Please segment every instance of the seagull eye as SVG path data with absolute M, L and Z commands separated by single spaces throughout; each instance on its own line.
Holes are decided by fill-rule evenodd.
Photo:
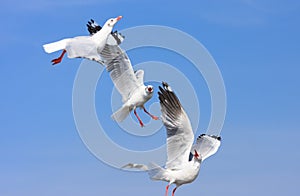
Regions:
M 111 22 L 113 22 L 113 19 L 111 19 Z
M 151 92 L 153 91 L 152 87 L 148 87 L 148 91 Z

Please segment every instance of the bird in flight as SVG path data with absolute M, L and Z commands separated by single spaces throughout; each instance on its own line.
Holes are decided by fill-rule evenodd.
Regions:
M 144 127 L 144 124 L 138 115 L 136 111 L 138 107 L 142 108 L 152 119 L 156 120 L 160 119 L 153 115 L 145 109 L 144 105 L 147 101 L 151 99 L 153 95 L 153 86 L 149 85 L 145 86 L 143 81 L 144 77 L 144 71 L 140 70 L 134 71 L 131 63 L 125 51 L 122 50 L 119 45 L 125 38 L 119 33 L 115 31 L 110 35 L 112 35 L 111 39 L 108 39 L 107 43 L 99 54 L 101 60 L 109 73 L 114 85 L 122 97 L 123 106 L 118 110 L 111 115 L 112 119 L 118 122 L 122 122 L 130 113 L 133 109 L 135 115 L 137 118 L 141 127 Z M 92 36 L 103 29 L 93 20 L 92 20 L 87 23 L 88 30 Z
M 62 40 L 47 44 L 43 45 L 44 50 L 48 53 L 57 52 L 55 51 L 63 50 L 61 54 L 58 58 L 52 60 L 52 65 L 59 64 L 62 60 L 63 56 L 67 53 L 69 58 L 84 58 L 95 61 L 102 64 L 101 58 L 100 58 L 99 54 L 103 49 L 107 42 L 108 38 L 111 33 L 114 26 L 123 16 L 118 16 L 118 17 L 107 20 L 102 29 L 98 31 L 91 36 L 78 36 L 78 37 L 62 39 Z
M 194 136 L 190 121 L 181 104 L 175 93 L 173 92 L 171 88 L 167 83 L 163 82 L 163 87 L 159 86 L 160 92 L 158 92 L 162 115 L 162 120 L 167 132 L 167 161 L 164 168 L 152 163 L 148 165 L 130 163 L 122 167 L 125 168 L 134 168 L 146 171 L 148 172 L 149 176 L 152 180 L 168 181 L 165 194 L 167 196 L 170 185 L 175 183 L 176 187 L 172 190 L 172 196 L 174 196 L 176 189 L 181 185 L 193 182 L 195 180 L 199 173 L 201 163 L 207 158 L 216 153 L 221 143 L 221 136 L 203 134 L 198 137 L 195 144 L 193 144 L 194 140 Z

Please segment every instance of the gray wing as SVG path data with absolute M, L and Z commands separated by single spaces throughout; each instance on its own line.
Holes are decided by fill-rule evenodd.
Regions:
M 110 45 L 119 45 L 123 42 L 125 37 L 120 33 L 116 31 L 112 33 L 108 36 L 107 44 Z
M 180 102 L 175 94 L 168 85 L 167 83 L 163 82 L 163 88 L 159 86 L 160 92 L 158 91 L 161 108 L 162 116 L 162 120 L 166 128 L 167 132 L 167 159 L 166 168 L 173 169 L 178 169 L 186 163 L 188 162 L 189 156 L 194 139 L 194 135 L 192 129 L 191 124 L 187 115 L 182 107 Z
M 137 88 L 141 85 L 138 81 L 138 80 L 134 72 L 130 61 L 126 53 L 117 45 L 110 45 L 106 44 L 104 48 L 100 53 L 101 58 L 106 66 L 112 80 L 115 86 L 119 92 L 122 96 L 123 103 L 124 102 L 125 102 L 130 98 L 130 94 Z
M 198 137 L 195 145 L 193 145 L 191 152 L 194 153 L 193 151 L 196 150 L 201 157 L 202 161 L 214 154 L 216 153 L 220 146 L 221 142 L 221 137 L 212 135 L 210 135 L 203 134 Z

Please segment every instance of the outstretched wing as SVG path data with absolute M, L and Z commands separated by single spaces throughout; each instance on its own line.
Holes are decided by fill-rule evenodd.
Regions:
M 131 93 L 137 88 L 144 84 L 140 84 L 134 72 L 130 61 L 126 53 L 117 45 L 105 45 L 105 46 L 101 53 L 100 54 L 101 58 L 104 62 L 104 63 L 107 67 L 107 71 L 110 72 L 110 76 L 115 86 L 119 92 L 122 96 L 123 103 L 124 102 L 126 102 L 129 98 Z
M 193 145 L 191 152 L 192 150 L 192 154 L 194 150 L 196 150 L 200 156 L 202 160 L 202 161 L 214 154 L 216 153 L 220 146 L 221 142 L 221 137 L 212 135 L 203 134 L 198 137 L 195 145 Z
M 110 45 L 120 45 L 123 41 L 125 37 L 120 33 L 116 31 L 112 32 L 111 33 L 108 37 L 107 44 Z M 90 34 L 91 35 L 95 34 L 96 33 L 102 29 L 102 27 L 92 19 L 89 21 L 88 22 L 87 27 Z
M 127 101 L 131 94 L 135 89 L 141 85 L 133 70 L 131 63 L 127 55 L 118 45 L 122 43 L 125 37 L 116 31 L 113 31 L 108 37 L 107 43 L 104 48 L 100 53 L 101 59 L 106 66 L 108 71 L 115 86 L 119 92 L 122 96 L 123 102 Z M 92 19 L 88 22 L 87 27 L 89 32 L 92 36 L 103 28 Z
M 158 91 L 161 108 L 162 116 L 162 120 L 167 130 L 167 159 L 166 168 L 173 169 L 181 169 L 184 164 L 188 162 L 189 156 L 194 139 L 194 135 L 192 129 L 190 121 L 181 104 L 174 92 L 170 88 L 167 83 L 163 82 L 163 88 L 159 86 L 160 92 Z

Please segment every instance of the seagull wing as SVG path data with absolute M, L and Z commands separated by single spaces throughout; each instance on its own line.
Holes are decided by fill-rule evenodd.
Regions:
M 143 70 L 139 70 L 135 72 L 135 75 L 137 79 L 139 85 L 143 85 L 144 83 L 144 79 L 143 81 L 144 75 L 144 71 Z
M 107 44 L 110 45 L 120 45 L 123 41 L 125 38 L 122 34 L 116 31 L 114 32 L 112 32 L 108 37 Z
M 90 34 L 91 35 L 95 34 L 96 33 L 102 29 L 103 28 L 92 19 L 89 21 L 88 22 L 87 27 Z
M 212 135 L 202 134 L 197 139 L 196 144 L 192 147 L 192 151 L 196 150 L 201 157 L 202 159 L 202 161 L 214 154 L 216 153 L 220 146 L 221 142 L 221 137 Z
M 180 102 L 175 94 L 168 85 L 168 84 L 163 82 L 163 88 L 159 87 L 160 91 L 159 93 L 160 106 L 161 104 L 162 119 L 167 131 L 167 159 L 166 168 L 171 169 L 180 169 L 184 164 L 188 162 L 189 156 L 194 139 L 194 135 L 192 129 L 190 121 L 182 106 Z
M 130 61 L 126 53 L 117 45 L 110 45 L 106 44 L 104 48 L 101 52 L 100 54 L 101 58 L 104 62 L 104 63 L 107 67 L 107 71 L 110 72 L 110 76 L 115 86 L 119 92 L 122 96 L 123 103 L 124 102 L 126 102 L 134 91 L 136 89 L 141 85 L 138 81 L 138 80 L 134 72 Z
M 69 58 L 87 58 L 93 60 L 93 59 L 97 60 L 99 59 L 99 55 L 97 52 L 97 46 L 94 41 L 92 41 L 90 36 L 79 36 L 71 39 L 67 42 L 65 50 L 66 48 L 68 55 Z

